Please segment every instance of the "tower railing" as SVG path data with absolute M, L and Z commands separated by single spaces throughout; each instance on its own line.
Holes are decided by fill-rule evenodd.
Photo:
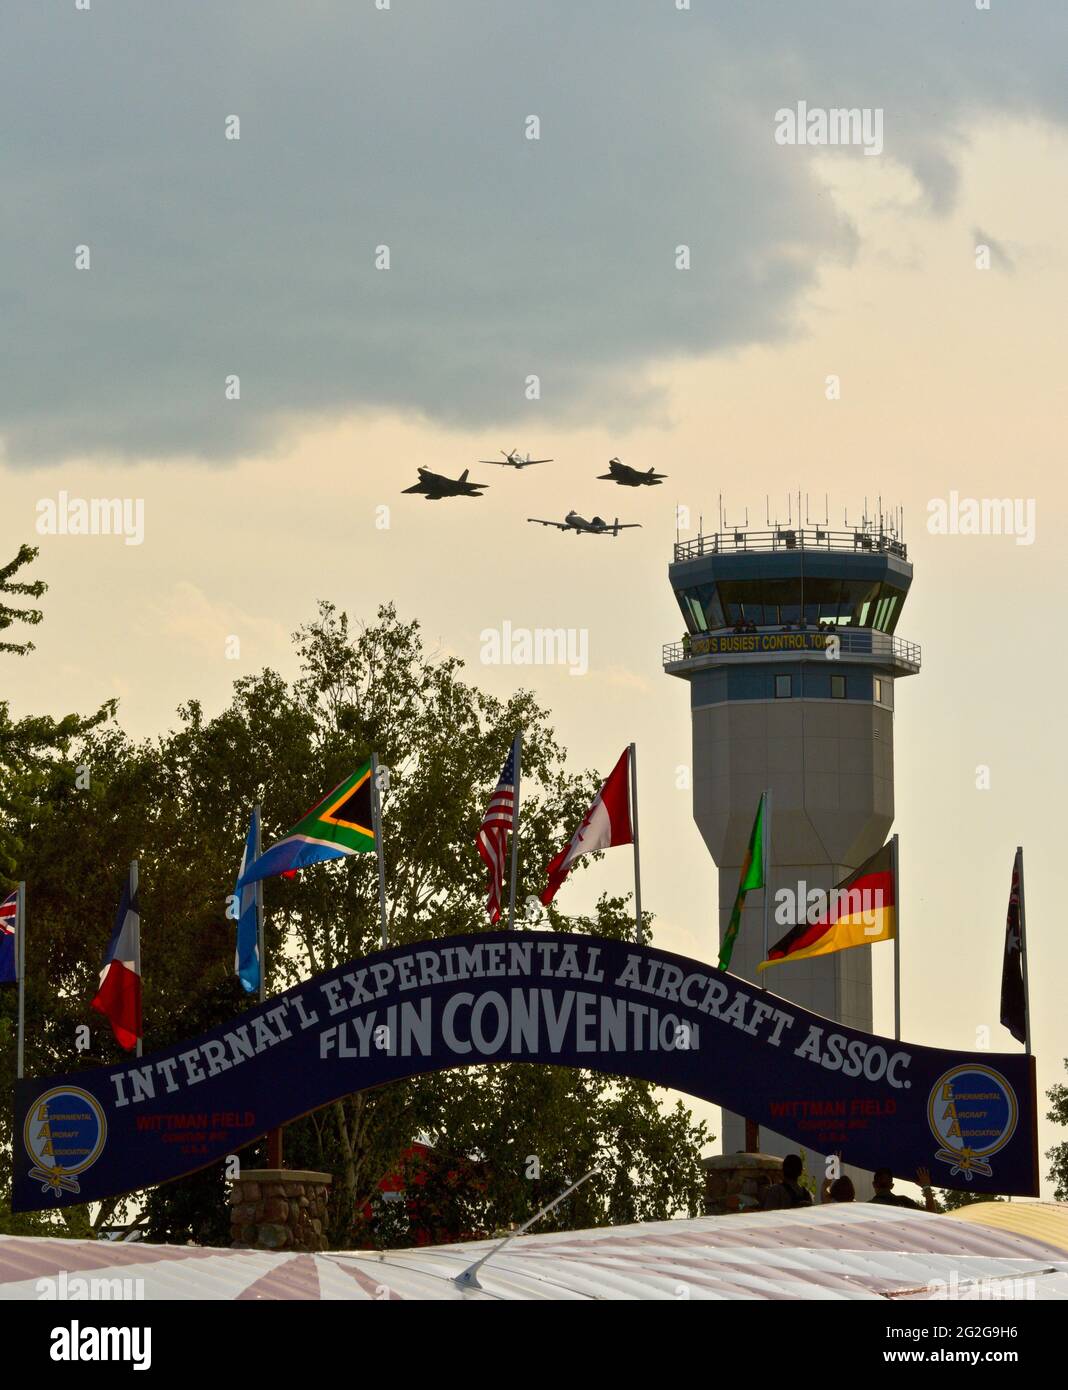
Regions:
M 689 540 L 675 542 L 673 558 L 676 562 L 700 558 L 707 555 L 804 550 L 860 552 L 891 555 L 907 561 L 907 546 L 892 533 L 861 528 L 840 531 L 808 527 L 778 527 L 767 531 L 738 530 L 703 534 Z
M 674 642 L 663 645 L 662 661 L 665 668 L 684 662 L 715 656 L 727 658 L 762 656 L 788 657 L 807 653 L 824 655 L 831 641 L 837 640 L 839 654 L 876 658 L 917 671 L 921 668 L 922 650 L 919 644 L 872 629 L 837 627 L 823 630 L 771 627 L 744 633 L 735 633 L 733 629 L 725 628 L 713 633 L 694 634 L 688 642 Z M 737 638 L 752 638 L 752 643 L 733 642 Z

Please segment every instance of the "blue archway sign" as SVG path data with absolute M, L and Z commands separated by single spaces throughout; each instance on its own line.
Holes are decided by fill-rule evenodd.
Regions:
M 919 1046 L 848 1029 L 702 962 L 613 939 L 539 932 L 497 932 L 444 938 L 395 947 L 311 978 L 194 1040 L 117 1065 L 16 1083 L 13 1209 L 25 1211 L 105 1198 L 180 1177 L 341 1096 L 411 1076 L 458 1066 L 511 1061 L 580 1067 L 647 1080 L 743 1113 L 813 1152 L 837 1152 L 860 1168 L 889 1167 L 906 1180 L 926 1165 L 939 1185 L 1016 1195 L 1038 1195 L 1034 1059 L 1020 1054 L 962 1053 Z

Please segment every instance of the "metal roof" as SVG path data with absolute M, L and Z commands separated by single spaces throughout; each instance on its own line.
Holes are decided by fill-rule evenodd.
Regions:
M 335 1252 L 317 1255 L 0 1236 L 0 1298 L 37 1299 L 43 1295 L 37 1281 L 48 1277 L 76 1297 L 74 1279 L 141 1280 L 144 1299 L 246 1300 L 309 1299 L 661 1299 L 926 1299 L 983 1297 L 1068 1298 L 1068 1254 L 1063 1243 L 972 1218 L 962 1219 L 858 1202 L 796 1211 L 711 1217 L 518 1237 L 478 1270 L 479 1289 L 460 1289 L 453 1280 L 497 1242 L 491 1241 L 383 1252 Z M 1066 1219 L 1063 1205 L 1054 1211 L 1058 1224 Z
M 1068 1203 L 1030 1201 L 1009 1201 L 1005 1202 L 978 1202 L 957 1210 L 950 1214 L 955 1218 L 1000 1230 L 1010 1231 L 1037 1239 L 1062 1250 L 1068 1256 Z

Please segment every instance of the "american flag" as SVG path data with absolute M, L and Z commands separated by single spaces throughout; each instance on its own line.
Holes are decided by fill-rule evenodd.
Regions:
M 491 798 L 476 839 L 477 849 L 489 871 L 487 909 L 491 924 L 495 924 L 500 920 L 508 833 L 512 830 L 515 805 L 515 777 L 516 743 L 513 742 L 495 790 Z
M 17 893 L 13 893 L 0 902 L 0 983 L 12 983 L 17 981 L 17 965 L 15 952 L 17 911 Z

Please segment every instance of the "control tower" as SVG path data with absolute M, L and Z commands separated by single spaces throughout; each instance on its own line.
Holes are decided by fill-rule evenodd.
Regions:
M 664 670 L 689 683 L 693 742 L 693 816 L 719 871 L 719 930 L 722 939 L 734 901 L 743 860 L 762 790 L 771 790 L 769 941 L 773 944 L 796 920 L 775 921 L 777 890 L 830 889 L 883 845 L 894 820 L 893 714 L 897 679 L 920 671 L 920 649 L 895 634 L 913 576 L 899 529 L 880 519 L 844 531 L 794 526 L 721 531 L 676 543 L 668 574 L 687 628 L 683 641 L 664 647 Z M 871 949 L 858 948 L 774 967 L 763 976 L 767 988 L 815 1012 L 865 1031 L 872 1027 Z M 763 951 L 763 892 L 749 892 L 730 969 L 754 982 Z M 745 1148 L 743 1118 L 723 1112 L 723 1153 Z M 783 1152 L 785 1143 L 762 1132 L 762 1149 Z M 820 1150 L 814 1135 L 810 1156 Z

